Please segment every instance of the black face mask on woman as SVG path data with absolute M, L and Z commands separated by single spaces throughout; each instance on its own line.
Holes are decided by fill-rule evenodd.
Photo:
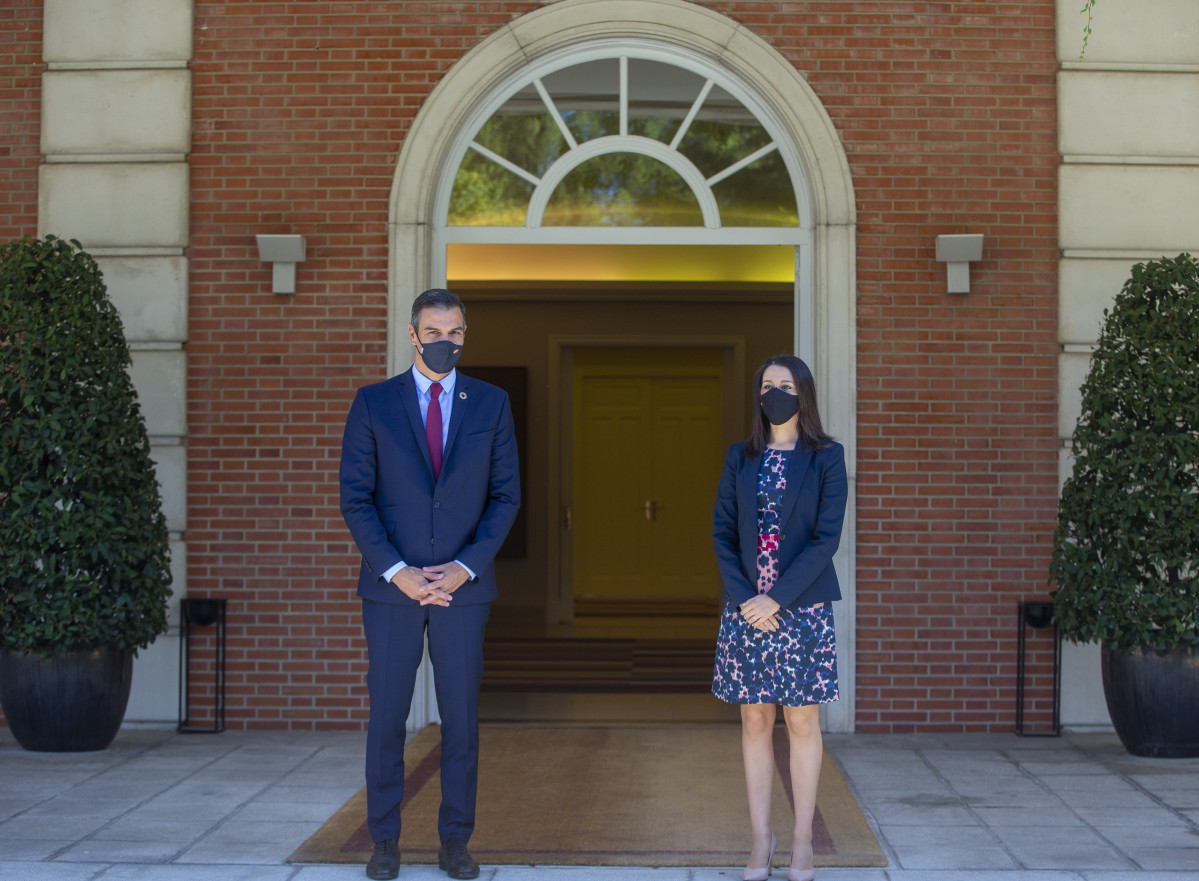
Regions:
M 776 387 L 769 389 L 759 396 L 759 402 L 764 414 L 770 423 L 776 426 L 784 424 L 797 414 L 798 401 L 796 396 L 788 393 L 782 389 Z
M 449 340 L 442 340 L 422 344 L 420 352 L 425 365 L 435 374 L 447 374 L 454 368 L 460 357 L 462 346 Z

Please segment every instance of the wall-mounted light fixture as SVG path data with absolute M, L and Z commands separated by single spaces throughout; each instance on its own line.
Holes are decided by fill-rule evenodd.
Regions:
M 278 294 L 295 294 L 296 263 L 306 260 L 306 239 L 300 235 L 256 235 L 260 261 L 273 263 L 272 292 Z
M 966 294 L 970 291 L 969 263 L 981 259 L 983 240 L 983 234 L 955 234 L 936 236 L 936 260 L 947 264 L 947 272 L 948 294 Z

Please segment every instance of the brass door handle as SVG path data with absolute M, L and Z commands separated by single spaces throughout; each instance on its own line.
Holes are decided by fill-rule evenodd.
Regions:
M 657 505 L 656 501 L 648 500 L 643 504 L 646 521 L 652 521 L 656 520 L 657 509 Z

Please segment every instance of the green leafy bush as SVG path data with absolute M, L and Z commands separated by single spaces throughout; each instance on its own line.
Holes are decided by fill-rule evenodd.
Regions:
M 1199 647 L 1199 264 L 1188 254 L 1137 265 L 1106 316 L 1099 343 L 1082 390 L 1082 412 L 1073 436 L 1074 471 L 1062 491 L 1051 571 L 1056 614 L 1064 635 L 1075 641 L 1101 641 L 1108 648 L 1125 653 L 1144 647 L 1163 653 L 1174 649 Z
M 0 648 L 49 655 L 62 651 L 108 647 L 137 652 L 165 630 L 170 581 L 168 539 L 145 426 L 127 370 L 130 360 L 119 316 L 108 297 L 97 263 L 75 243 L 48 236 L 11 242 L 0 248 Z

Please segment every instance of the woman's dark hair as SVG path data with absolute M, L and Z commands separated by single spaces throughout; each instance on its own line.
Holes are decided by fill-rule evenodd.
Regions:
M 799 442 L 815 450 L 820 450 L 832 443 L 834 438 L 824 432 L 818 411 L 814 380 L 810 370 L 802 360 L 794 355 L 780 354 L 767 359 L 758 370 L 753 384 L 754 410 L 750 436 L 745 444 L 744 451 L 747 458 L 757 457 L 765 447 L 770 435 L 770 425 L 758 402 L 764 373 L 771 366 L 778 365 L 789 371 L 795 384 L 798 409 L 798 424 Z

